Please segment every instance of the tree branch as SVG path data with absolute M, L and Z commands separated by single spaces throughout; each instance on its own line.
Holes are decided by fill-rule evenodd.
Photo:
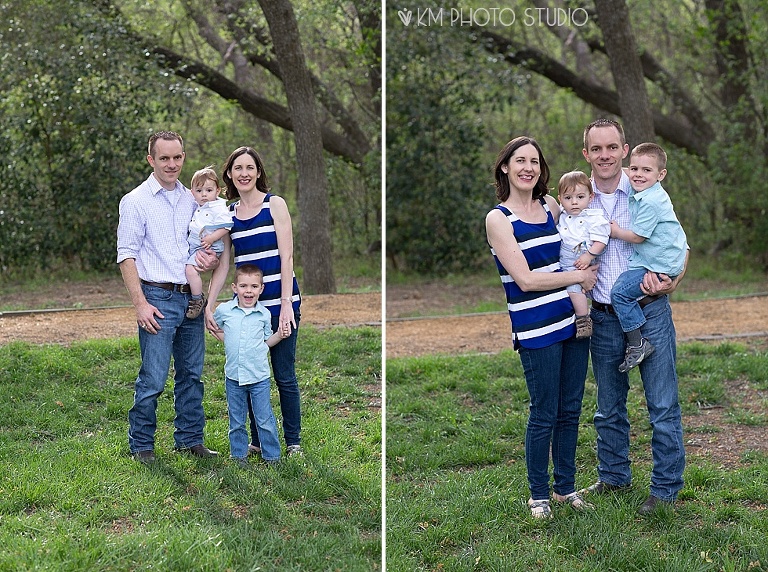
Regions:
M 513 41 L 485 29 L 474 28 L 471 38 L 482 45 L 489 52 L 502 56 L 505 61 L 513 65 L 521 66 L 547 78 L 558 86 L 569 89 L 582 100 L 611 114 L 621 116 L 618 95 L 615 91 L 580 77 L 565 66 L 542 52 L 522 45 L 517 45 Z M 657 134 L 674 145 L 681 147 L 702 158 L 706 158 L 708 142 L 712 139 L 703 139 L 686 118 L 675 117 L 663 114 L 657 110 L 653 110 L 654 128 Z
M 178 76 L 192 80 L 216 93 L 225 99 L 237 101 L 244 110 L 258 118 L 293 132 L 294 128 L 287 107 L 278 104 L 241 87 L 215 70 L 198 62 L 189 62 L 181 55 L 165 47 L 155 46 L 149 50 L 160 58 Z M 362 148 L 351 142 L 345 137 L 326 127 L 321 127 L 321 137 L 324 150 L 356 164 L 361 163 L 369 148 Z

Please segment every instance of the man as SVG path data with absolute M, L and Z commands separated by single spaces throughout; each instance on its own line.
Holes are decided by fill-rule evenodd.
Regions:
M 625 347 L 624 335 L 611 304 L 610 291 L 619 275 L 626 269 L 633 245 L 612 237 L 600 259 L 597 284 L 591 292 L 593 329 L 591 344 L 592 365 L 597 387 L 597 410 L 594 421 L 597 432 L 598 482 L 580 492 L 584 494 L 597 494 L 628 489 L 631 484 L 629 449 L 630 426 L 626 406 L 629 384 L 628 373 L 619 373 L 619 366 L 624 359 Z M 672 506 L 683 485 L 685 458 L 676 369 L 676 341 L 668 295 L 675 290 L 686 269 L 674 281 L 663 275 L 661 281 L 654 272 L 645 274 L 642 290 L 649 296 L 640 301 L 647 321 L 642 328 L 642 335 L 650 340 L 657 350 L 639 365 L 652 429 L 652 447 L 653 466 L 649 497 L 638 510 L 639 514 L 649 514 L 662 505 Z M 628 205 L 629 179 L 622 169 L 622 161 L 629 151 L 621 124 L 610 120 L 600 119 L 585 127 L 583 155 L 591 167 L 595 196 L 589 206 L 602 209 L 607 218 L 625 228 L 631 226 Z
M 157 401 L 165 386 L 172 355 L 174 359 L 175 449 L 200 457 L 214 457 L 219 454 L 203 445 L 204 414 L 202 404 L 204 391 L 201 379 L 205 348 L 203 315 L 191 321 L 185 317 L 190 291 L 185 275 L 185 265 L 188 254 L 187 230 L 197 205 L 191 193 L 178 180 L 185 157 L 182 138 L 174 132 L 162 131 L 150 136 L 147 160 L 154 171 L 144 182 L 120 200 L 117 236 L 117 262 L 136 313 L 142 362 L 135 384 L 134 404 L 129 413 L 129 447 L 134 459 L 144 463 L 151 463 L 155 461 L 154 447 Z M 211 264 L 210 254 L 203 254 L 202 265 Z

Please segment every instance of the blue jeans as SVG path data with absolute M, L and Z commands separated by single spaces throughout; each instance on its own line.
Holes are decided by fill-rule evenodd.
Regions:
M 540 349 L 520 348 L 519 352 L 530 397 L 529 416 L 527 424 L 525 444 L 526 462 L 531 498 L 538 500 L 549 499 L 549 469 L 550 449 L 553 463 L 554 493 L 565 495 L 574 492 L 576 467 L 575 458 L 579 423 L 589 355 L 589 339 L 571 339 Z
M 645 397 L 652 429 L 651 445 L 653 461 L 650 492 L 654 496 L 667 501 L 675 500 L 683 485 L 685 457 L 680 405 L 678 399 L 678 379 L 676 371 L 676 337 L 668 298 L 664 296 L 642 308 L 646 323 L 642 328 L 642 335 L 654 345 L 655 351 L 640 364 L 639 368 L 644 387 Z M 625 344 L 621 326 L 616 316 L 593 308 L 591 312 L 593 323 L 593 334 L 591 340 L 592 367 L 597 386 L 597 411 L 594 418 L 597 437 L 598 475 L 600 481 L 613 485 L 629 485 L 632 479 L 629 455 L 630 425 L 626 407 L 629 388 L 629 375 L 618 371 L 618 366 L 624 360 Z
M 203 443 L 203 433 L 205 418 L 202 404 L 204 388 L 201 378 L 205 353 L 204 330 L 204 315 L 190 321 L 185 315 L 190 295 L 141 284 L 146 300 L 163 314 L 164 318 L 154 317 L 161 328 L 157 334 L 150 334 L 139 328 L 139 340 L 142 362 L 135 384 L 134 403 L 128 414 L 129 422 L 129 446 L 132 453 L 154 450 L 154 440 L 156 429 L 156 413 L 158 397 L 163 393 L 169 373 L 171 356 L 174 361 L 174 385 L 175 425 L 174 438 L 175 448 L 187 448 Z
M 297 335 L 300 322 L 300 315 L 297 311 L 295 318 L 297 326 L 288 338 L 282 340 L 270 349 L 270 358 L 273 376 L 278 390 L 282 417 L 285 442 L 287 446 L 300 444 L 301 419 L 300 394 L 295 368 Z M 259 440 L 257 428 L 251 408 L 249 407 L 250 428 L 253 445 L 259 446 Z M 277 332 L 279 325 L 279 315 L 272 315 L 272 330 Z
M 226 377 L 226 392 L 229 421 L 229 435 L 231 456 L 237 458 L 246 458 L 248 451 L 248 433 L 246 429 L 246 422 L 249 410 L 253 411 L 256 419 L 257 429 L 261 444 L 262 456 L 266 461 L 279 460 L 281 453 L 276 422 L 272 409 L 270 399 L 270 389 L 271 385 L 269 379 L 259 382 L 241 386 L 238 382 Z
M 646 323 L 646 318 L 638 302 L 645 294 L 641 291 L 640 286 L 647 270 L 643 268 L 625 270 L 617 279 L 611 290 L 611 302 L 622 328 L 623 332 L 629 332 L 642 327 Z

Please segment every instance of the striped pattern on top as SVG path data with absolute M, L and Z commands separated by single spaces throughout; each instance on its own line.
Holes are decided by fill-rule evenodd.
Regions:
M 513 331 L 513 341 L 515 349 L 521 346 L 530 349 L 543 348 L 575 336 L 575 318 L 572 304 L 565 288 L 545 291 L 536 291 L 524 292 L 513 280 L 496 255 L 495 249 L 491 248 L 506 294 L 507 304 Z M 512 225 L 514 235 L 528 263 L 530 270 L 536 272 L 561 272 L 559 260 L 560 240 L 553 218 L 545 200 L 539 199 L 547 214 L 547 221 L 543 223 L 528 223 L 521 220 L 508 209 L 500 205 L 494 207 L 503 212 Z
M 274 315 L 279 315 L 281 307 L 281 268 L 273 217 L 271 213 L 269 200 L 272 194 L 268 192 L 264 199 L 262 207 L 257 215 L 247 220 L 242 220 L 236 217 L 235 210 L 236 202 L 229 206 L 233 214 L 233 226 L 230 234 L 235 255 L 234 259 L 236 266 L 246 263 L 256 264 L 264 274 L 264 290 L 258 300 Z M 292 296 L 294 312 L 298 311 L 301 301 L 298 284 L 294 273 L 292 277 L 293 283 Z

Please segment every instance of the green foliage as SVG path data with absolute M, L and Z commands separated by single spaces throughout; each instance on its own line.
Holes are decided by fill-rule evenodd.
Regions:
M 635 511 L 646 498 L 652 463 L 650 452 L 650 430 L 640 377 L 633 372 L 627 406 L 632 427 L 633 489 L 623 494 L 592 498 L 595 510 L 580 513 L 554 502 L 554 519 L 546 522 L 533 521 L 525 504 L 528 494 L 524 448 L 528 395 L 518 356 L 509 349 L 493 356 L 426 357 L 387 360 L 387 569 L 393 571 L 432 570 L 584 570 L 669 570 L 692 572 L 703 570 L 767 570 L 768 548 L 763 540 L 768 529 L 763 507 L 768 499 L 768 485 L 762 476 L 768 469 L 768 457 L 757 451 L 743 456 L 740 468 L 729 469 L 689 451 L 684 487 L 675 511 L 664 510 L 648 518 L 639 518 Z M 765 350 L 728 343 L 719 345 L 684 344 L 678 354 L 681 401 L 688 414 L 696 415 L 700 376 L 710 374 L 711 400 L 733 414 L 725 421 L 766 426 L 765 414 L 757 414 L 754 405 L 724 391 L 736 379 L 757 389 L 765 387 L 767 368 Z M 591 484 L 595 478 L 595 432 L 591 421 L 595 400 L 595 384 L 588 376 L 577 451 L 577 488 Z
M 444 198 L 434 180 L 422 175 L 454 170 L 456 153 L 424 155 L 441 166 L 399 160 L 408 154 L 408 144 L 429 151 L 435 137 L 422 116 L 442 116 L 447 124 L 438 136 L 464 152 L 479 152 L 472 165 L 457 173 L 466 196 L 492 198 L 488 170 L 496 151 L 509 139 L 522 133 L 537 138 L 552 169 L 552 188 L 561 174 L 572 169 L 589 169 L 581 156 L 581 135 L 585 124 L 608 113 L 584 102 L 569 88 L 564 74 L 545 72 L 534 54 L 541 54 L 554 67 L 564 66 L 579 80 L 610 91 L 614 90 L 610 62 L 600 47 L 602 38 L 591 11 L 589 25 L 564 27 L 525 24 L 526 10 L 533 10 L 528 0 L 513 0 L 504 7 L 518 16 L 513 26 L 473 26 L 448 23 L 451 7 L 444 8 L 442 26 L 423 15 L 428 8 L 437 13 L 439 2 L 416 5 L 398 4 L 398 11 L 412 10 L 413 21 L 406 27 L 392 8 L 388 12 L 388 134 L 387 139 L 388 251 L 399 256 L 394 262 L 427 257 L 430 232 L 439 238 L 444 225 L 438 215 L 423 216 L 423 205 L 439 204 Z M 758 0 L 725 1 L 733 42 L 718 38 L 713 14 L 705 9 L 707 3 L 683 3 L 665 0 L 655 3 L 629 2 L 635 39 L 646 60 L 648 95 L 654 112 L 682 120 L 685 125 L 697 117 L 712 131 L 698 157 L 661 140 L 669 156 L 669 173 L 665 182 L 696 257 L 710 257 L 730 264 L 767 268 L 768 214 L 761 199 L 768 168 L 766 110 L 768 106 L 768 75 L 759 63 L 768 58 L 768 7 Z M 511 57 L 516 50 L 532 53 L 531 63 L 509 64 L 500 53 L 482 50 L 484 31 L 512 40 Z M 416 205 L 391 199 L 400 184 L 408 184 L 420 202 Z M 466 252 L 456 247 L 456 257 L 440 262 L 444 266 L 466 263 Z M 727 50 L 739 40 L 747 47 L 741 60 Z M 472 239 L 481 252 L 486 249 L 481 225 Z M 466 133 L 466 125 L 479 126 L 483 143 Z M 472 212 L 462 210 L 460 215 L 452 214 L 453 222 L 460 227 Z M 456 105 L 450 94 L 471 94 L 464 105 Z M 735 102 L 728 99 L 734 85 L 744 89 Z M 462 6 L 466 18 L 471 7 L 487 7 L 472 0 Z M 410 235 L 417 238 L 412 252 L 408 252 Z M 666 76 L 650 74 L 650 67 L 666 72 Z M 425 129 L 412 133 L 410 121 Z M 568 2 L 569 7 L 582 7 L 584 3 Z M 410 270 L 408 264 L 399 264 L 398 270 Z M 737 25 L 743 19 L 743 35 Z
M 481 125 L 476 116 L 479 106 L 472 77 L 467 68 L 471 66 L 470 54 L 462 54 L 463 60 L 456 68 L 439 65 L 433 56 L 447 50 L 453 39 L 445 35 L 390 25 L 393 32 L 388 43 L 387 138 L 387 254 L 395 263 L 411 270 L 440 272 L 475 268 L 487 260 L 483 256 L 483 218 L 493 194 L 487 175 L 478 177 L 480 155 L 483 143 Z M 388 10 L 390 20 L 399 21 L 395 9 Z
M 0 152 L 4 158 L 0 170 L 0 244 L 0 265 L 7 274 L 25 267 L 45 268 L 58 261 L 96 269 L 113 265 L 118 199 L 144 177 L 147 169 L 143 151 L 153 121 L 171 120 L 171 100 L 180 112 L 180 98 L 171 95 L 176 88 L 161 87 L 163 79 L 151 61 L 142 56 L 126 57 L 119 21 L 105 22 L 77 0 L 69 0 L 55 5 L 45 2 L 12 2 L 3 4 L 4 14 L 13 14 L 0 39 L 5 55 L 0 64 L 3 87 L 0 110 L 4 120 L 0 130 Z
M 380 331 L 372 328 L 317 330 L 302 327 L 296 366 L 303 398 L 304 458 L 289 458 L 273 469 L 253 459 L 251 470 L 241 470 L 228 459 L 228 425 L 223 379 L 223 348 L 219 342 L 208 343 L 205 370 L 206 443 L 222 454 L 217 460 L 200 460 L 171 452 L 173 425 L 172 380 L 158 404 L 157 462 L 148 468 L 132 460 L 127 451 L 127 412 L 132 402 L 133 384 L 140 362 L 137 340 L 127 339 L 80 343 L 67 348 L 57 346 L 39 347 L 18 343 L 0 347 L 0 448 L 0 539 L 3 545 L 0 561 L 1 570 L 269 570 L 332 570 L 371 571 L 381 560 L 381 415 L 371 403 L 381 393 Z M 273 407 L 280 415 L 275 391 Z

